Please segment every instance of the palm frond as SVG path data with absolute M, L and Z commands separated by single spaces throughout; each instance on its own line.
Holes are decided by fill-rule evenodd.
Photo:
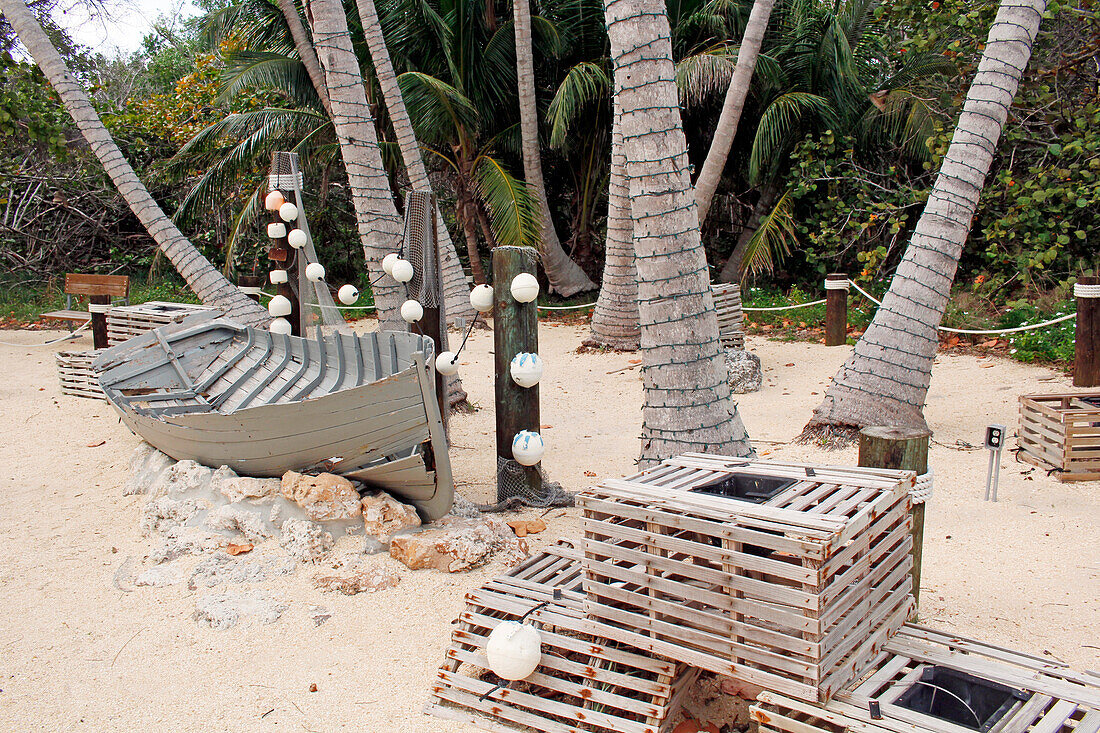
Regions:
M 772 271 L 776 262 L 780 260 L 789 253 L 793 245 L 797 243 L 797 237 L 794 213 L 792 189 L 788 189 L 781 197 L 771 211 L 761 222 L 745 250 L 742 267 L 742 278 Z
M 235 251 L 243 229 L 255 222 L 259 213 L 262 209 L 264 197 L 267 191 L 267 182 L 265 181 L 257 186 L 251 195 L 234 217 L 233 224 L 227 237 L 224 249 L 225 253 L 225 264 L 223 270 L 226 277 L 232 277 L 235 269 Z
M 304 65 L 299 59 L 275 53 L 254 51 L 236 51 L 226 57 L 226 67 L 222 75 L 219 91 L 218 102 L 223 103 L 246 91 L 260 91 L 275 90 L 285 93 L 296 105 L 320 108 L 320 102 Z
M 580 111 L 587 106 L 608 97 L 611 89 L 611 78 L 602 62 L 587 61 L 576 64 L 568 70 L 549 105 L 547 117 L 551 132 L 550 143 L 553 148 L 562 146 L 569 135 L 573 122 L 578 119 Z
M 398 77 L 399 86 L 418 138 L 422 143 L 439 144 L 454 140 L 464 128 L 476 126 L 478 113 L 471 101 L 452 85 L 426 73 L 418 72 L 405 72 Z
M 501 245 L 538 247 L 541 237 L 541 213 L 536 199 L 528 192 L 526 184 L 512 176 L 499 161 L 488 155 L 481 155 L 474 168 L 474 190 L 479 199 L 485 204 L 494 236 Z
M 773 100 L 764 111 L 757 128 L 750 157 L 750 181 L 759 181 L 766 168 L 780 165 L 779 155 L 784 145 L 792 142 L 795 138 L 796 129 L 801 121 L 808 115 L 813 115 L 826 125 L 835 124 L 838 116 L 829 101 L 821 96 L 804 92 L 789 92 Z
M 717 97 L 724 96 L 732 78 L 740 45 L 730 44 L 718 44 L 683 58 L 676 65 L 676 82 L 681 103 L 686 109 L 713 101 Z

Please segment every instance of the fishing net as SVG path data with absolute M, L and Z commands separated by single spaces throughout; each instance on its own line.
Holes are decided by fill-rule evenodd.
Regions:
M 527 468 L 516 461 L 497 455 L 497 491 L 498 503 L 494 505 L 479 505 L 481 511 L 495 511 L 508 509 L 516 505 L 524 505 L 534 507 L 574 506 L 574 496 L 563 488 L 560 483 L 550 480 L 540 463 L 536 468 L 541 478 L 541 485 L 537 491 L 533 491 L 529 484 L 526 474 Z

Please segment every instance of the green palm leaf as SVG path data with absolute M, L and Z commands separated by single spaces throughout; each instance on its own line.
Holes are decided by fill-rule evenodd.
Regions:
M 426 73 L 418 72 L 405 72 L 398 77 L 399 86 L 418 138 L 421 142 L 434 145 L 451 142 L 461 137 L 463 130 L 477 126 L 478 114 L 473 103 L 452 85 Z
M 581 110 L 587 106 L 608 97 L 611 87 L 611 79 L 603 62 L 580 62 L 569 69 L 549 105 L 547 118 L 551 131 L 550 143 L 552 147 L 559 147 L 564 144 L 574 122 L 579 119 Z
M 808 116 L 814 116 L 824 125 L 836 124 L 837 115 L 829 100 L 819 95 L 802 92 L 789 92 L 778 97 L 769 104 L 760 120 L 753 143 L 750 159 L 750 180 L 760 181 L 766 169 L 778 167 L 781 163 L 779 153 L 789 142 L 795 139 L 798 126 Z
M 786 255 L 797 242 L 796 228 L 794 219 L 792 190 L 788 189 L 782 196 L 771 211 L 764 219 L 750 240 L 744 254 L 742 276 L 772 271 L 776 262 Z
M 474 190 L 479 199 L 485 204 L 494 236 L 501 245 L 538 247 L 541 237 L 541 215 L 538 203 L 528 191 L 525 184 L 511 175 L 498 160 L 488 155 L 481 155 L 474 167 Z
M 739 45 L 725 43 L 712 46 L 694 54 L 685 57 L 676 64 L 676 81 L 682 106 L 686 108 L 702 105 L 724 96 L 729 86 L 736 63 Z

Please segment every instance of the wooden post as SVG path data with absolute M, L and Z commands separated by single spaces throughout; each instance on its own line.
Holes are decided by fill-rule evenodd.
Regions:
M 289 245 L 287 236 L 273 239 L 267 256 L 273 261 L 273 269 L 285 269 L 288 275 L 287 282 L 276 285 L 276 293 L 290 299 L 292 311 L 287 319 L 291 324 L 291 334 L 297 336 L 302 336 L 301 310 L 299 301 L 292 284 L 297 282 L 298 276 L 298 261 L 297 252 Z M 284 224 L 288 233 L 294 226 L 295 222 L 284 222 L 277 211 L 274 211 L 272 221 Z M 295 193 L 283 191 L 284 197 L 286 201 L 297 205 Z
M 446 327 L 443 306 L 442 270 L 439 252 L 437 220 L 434 214 L 436 210 L 434 194 L 429 196 L 430 208 L 431 244 L 423 249 L 424 269 L 437 273 L 435 298 L 438 305 L 434 307 L 424 307 L 424 314 L 419 323 L 423 335 L 434 340 L 436 357 L 443 351 L 443 332 Z M 435 386 L 440 415 L 446 432 L 449 422 L 449 404 L 445 376 L 435 371 Z M 432 264 L 429 268 L 429 259 Z
M 536 275 L 538 256 L 537 251 L 529 247 L 499 246 L 492 250 L 492 265 L 494 292 L 494 341 L 497 454 L 504 459 L 513 460 L 512 443 L 514 436 L 521 430 L 540 431 L 540 419 L 538 385 L 528 388 L 521 387 L 512 380 L 510 374 L 510 362 L 515 355 L 522 352 L 537 353 L 537 310 L 535 302 L 519 304 L 510 294 L 510 285 L 514 277 L 524 272 Z M 526 489 L 532 497 L 541 494 L 542 479 L 538 464 L 525 468 Z M 498 502 L 510 497 L 503 495 L 503 489 L 498 480 Z
M 264 281 L 261 277 L 253 275 L 239 275 L 237 278 L 239 288 L 250 298 L 256 302 L 260 302 L 260 290 Z
M 826 276 L 826 286 L 825 295 L 826 301 L 825 346 L 840 346 L 846 344 L 846 339 L 848 308 L 848 299 L 847 276 L 842 273 L 834 273 Z M 845 287 L 829 287 L 829 283 L 840 282 L 845 283 Z
M 91 327 L 94 349 L 102 349 L 108 347 L 108 335 L 106 319 L 106 310 L 111 304 L 111 295 L 88 295 Z
M 927 462 L 930 434 L 927 430 L 907 428 L 869 427 L 860 430 L 858 465 L 864 467 L 911 470 L 920 475 L 928 472 Z M 925 503 L 914 503 L 912 507 L 913 569 L 913 593 L 919 604 L 919 595 L 921 574 L 925 517 Z
M 1076 307 L 1075 351 L 1073 385 L 1077 387 L 1092 387 L 1100 385 L 1100 294 L 1094 294 L 1100 287 L 1100 277 L 1080 277 L 1075 287 Z

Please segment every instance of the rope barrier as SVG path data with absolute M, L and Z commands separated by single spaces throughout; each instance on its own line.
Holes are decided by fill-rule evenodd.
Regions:
M 540 310 L 571 310 L 592 307 L 596 305 L 594 301 L 593 303 L 569 306 L 544 306 L 540 305 L 536 307 Z
M 945 327 L 936 327 L 941 331 L 953 333 L 982 335 L 1005 334 L 1033 330 L 1076 318 L 1076 314 L 1069 314 L 1058 318 L 1036 324 L 1027 325 L 1013 328 L 993 330 L 982 330 L 956 329 Z
M 1073 292 L 1075 298 L 1100 298 L 1100 284 L 1090 284 L 1074 283 Z
M 742 307 L 743 311 L 761 312 L 786 310 L 812 306 L 821 304 L 826 302 L 824 298 L 810 302 L 786 306 L 768 307 Z
M 927 472 L 916 477 L 915 485 L 910 491 L 911 500 L 913 504 L 924 503 L 932 496 L 933 488 L 933 471 L 930 467 Z

